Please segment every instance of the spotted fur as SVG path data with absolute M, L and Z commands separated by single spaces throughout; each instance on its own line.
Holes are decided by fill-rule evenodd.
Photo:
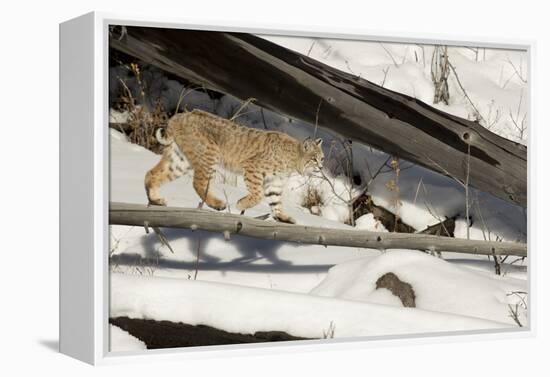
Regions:
M 321 146 L 322 140 L 307 139 L 301 142 L 284 133 L 272 131 L 265 131 L 241 126 L 231 121 L 200 110 L 178 114 L 171 118 L 165 132 L 159 131 L 156 136 L 160 143 L 166 145 L 161 161 L 145 175 L 145 186 L 150 205 L 166 205 L 166 201 L 158 194 L 160 186 L 177 178 L 193 169 L 193 186 L 196 192 L 207 205 L 220 211 L 226 207 L 226 203 L 212 194 L 209 189 L 215 166 L 220 165 L 229 170 L 242 173 L 249 193 L 237 202 L 237 208 L 243 212 L 247 209 L 255 206 L 265 197 L 269 203 L 273 217 L 279 221 L 293 223 L 294 219 L 284 212 L 282 206 L 283 188 L 289 175 L 294 172 L 307 175 L 321 168 L 324 158 Z

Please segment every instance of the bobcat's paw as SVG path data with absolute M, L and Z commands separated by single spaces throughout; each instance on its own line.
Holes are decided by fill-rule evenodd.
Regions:
M 281 214 L 278 215 L 273 217 L 275 220 L 280 222 L 292 224 L 296 224 L 296 220 L 291 217 L 287 215 Z
M 226 203 L 222 200 L 216 199 L 212 199 L 214 200 L 208 200 L 206 204 L 210 207 L 216 210 L 221 211 L 225 209 L 226 207 Z
M 157 198 L 159 199 L 150 199 L 148 205 L 149 206 L 166 206 L 167 204 L 166 200 L 162 198 Z

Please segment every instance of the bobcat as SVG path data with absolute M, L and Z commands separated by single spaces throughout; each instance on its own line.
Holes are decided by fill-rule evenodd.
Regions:
M 285 180 L 294 171 L 306 176 L 323 167 L 324 155 L 321 147 L 322 139 L 307 139 L 301 142 L 281 132 L 265 131 L 241 126 L 231 121 L 200 110 L 193 111 L 174 115 L 169 121 L 166 129 L 158 129 L 156 135 L 158 141 L 165 146 L 162 158 L 156 166 L 146 173 L 145 180 L 145 187 L 150 205 L 166 205 L 165 200 L 159 196 L 158 187 L 179 177 L 191 169 L 194 170 L 193 187 L 202 200 L 209 206 L 218 210 L 224 210 L 227 204 L 209 191 L 210 182 L 216 163 L 232 171 L 242 173 L 249 193 L 237 202 L 237 208 L 242 212 L 259 204 L 263 197 L 267 197 L 273 217 L 280 222 L 295 223 L 295 220 L 283 211 L 281 200 Z

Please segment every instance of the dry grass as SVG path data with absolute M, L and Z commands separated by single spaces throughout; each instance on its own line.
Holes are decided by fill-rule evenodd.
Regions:
M 147 101 L 146 95 L 147 91 L 145 82 L 141 79 L 141 70 L 138 64 L 132 63 L 126 66 L 136 79 L 139 89 L 137 95 L 133 95 L 132 92 L 124 80 L 119 78 L 121 85 L 121 90 L 117 98 L 116 103 L 117 110 L 128 113 L 127 122 L 119 127 L 131 142 L 142 146 L 156 153 L 161 153 L 163 147 L 157 141 L 155 135 L 157 129 L 166 126 L 170 115 L 164 109 L 159 98 L 152 101 Z M 155 103 L 154 107 L 150 110 L 145 104 L 148 103 Z
M 317 188 L 310 185 L 308 185 L 306 194 L 301 205 L 303 207 L 309 209 L 312 214 L 316 215 L 320 215 L 320 209 L 324 204 L 323 198 Z

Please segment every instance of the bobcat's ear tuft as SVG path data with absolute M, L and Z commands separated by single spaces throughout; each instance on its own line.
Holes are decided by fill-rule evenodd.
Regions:
M 323 141 L 323 139 L 319 138 L 318 137 L 315 141 L 316 145 L 320 147 L 322 145 Z

